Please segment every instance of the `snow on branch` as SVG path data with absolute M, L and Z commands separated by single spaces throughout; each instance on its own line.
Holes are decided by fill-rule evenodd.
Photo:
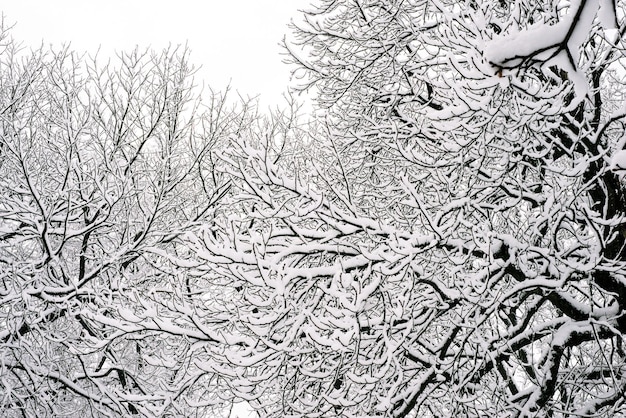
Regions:
M 544 66 L 556 66 L 568 72 L 569 78 L 574 84 L 576 95 L 580 99 L 586 95 L 589 87 L 585 76 L 579 67 L 580 51 L 584 43 L 590 34 L 596 17 L 608 36 L 617 29 L 617 21 L 614 1 L 608 0 L 572 0 L 569 5 L 567 13 L 555 24 L 543 22 L 532 25 L 522 31 L 514 31 L 495 37 L 486 45 L 485 55 L 489 63 L 496 67 L 499 73 L 504 69 L 512 69 L 535 65 Z

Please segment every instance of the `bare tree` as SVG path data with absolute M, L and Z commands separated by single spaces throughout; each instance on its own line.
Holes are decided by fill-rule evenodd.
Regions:
M 169 268 L 168 256 L 181 254 L 178 239 L 189 230 L 210 221 L 215 203 L 228 191 L 228 184 L 214 171 L 212 152 L 240 121 L 221 96 L 215 94 L 206 106 L 201 106 L 193 82 L 193 68 L 188 65 L 186 49 L 173 49 L 159 54 L 137 51 L 120 54 L 115 62 L 102 65 L 66 50 L 23 52 L 3 30 L 0 67 L 0 416 L 162 416 L 167 415 L 188 416 L 203 409 L 182 401 L 187 395 L 191 344 L 185 332 L 175 333 L 156 320 L 138 327 L 129 319 L 150 317 L 150 297 L 158 296 L 164 303 L 175 294 L 194 295 L 182 274 Z M 210 406 L 214 391 L 190 396 L 195 402 Z
M 213 298 L 225 318 L 237 318 L 210 328 L 232 344 L 223 344 L 222 374 L 237 377 L 238 396 L 249 398 L 262 416 L 563 416 L 614 416 L 625 412 L 626 255 L 624 166 L 623 54 L 623 3 L 588 1 L 557 2 L 321 0 L 305 17 L 289 50 L 311 86 L 316 86 L 325 115 L 310 138 L 299 143 L 300 152 L 276 151 L 276 141 L 252 142 L 237 138 L 221 159 L 236 191 L 225 200 L 232 215 L 188 238 L 215 289 L 223 288 Z
M 185 51 L 121 54 L 117 65 L 86 65 L 68 51 L 21 54 L 5 41 L 0 62 L 0 311 L 1 405 L 4 415 L 183 416 L 220 413 L 221 405 L 245 399 L 263 416 L 392 416 L 513 416 L 520 417 L 611 416 L 625 413 L 626 213 L 626 132 L 623 108 L 623 3 L 594 0 L 534 2 L 402 0 L 322 0 L 306 14 L 289 48 L 309 87 L 316 87 L 323 116 L 304 130 L 296 108 L 262 117 L 250 102 L 232 109 L 218 96 L 203 111 L 196 100 Z

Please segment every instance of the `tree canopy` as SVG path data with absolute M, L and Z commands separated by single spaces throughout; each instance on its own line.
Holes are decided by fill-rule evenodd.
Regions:
M 301 89 L 315 91 L 319 117 L 302 124 L 296 105 L 264 116 L 249 101 L 230 108 L 218 94 L 202 105 L 195 92 L 185 51 L 120 54 L 119 65 L 99 66 L 65 51 L 19 57 L 8 43 L 0 59 L 0 324 L 0 409 L 10 415 L 177 416 L 227 413 L 224 406 L 244 399 L 262 417 L 446 417 L 451 416 L 564 417 L 615 416 L 626 412 L 626 156 L 623 50 L 625 4 L 600 0 L 547 1 L 317 0 L 286 44 Z

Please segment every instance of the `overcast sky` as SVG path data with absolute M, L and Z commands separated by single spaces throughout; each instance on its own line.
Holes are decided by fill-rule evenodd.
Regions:
M 191 62 L 203 66 L 198 77 L 216 90 L 222 90 L 230 81 L 231 86 L 245 95 L 261 95 L 263 106 L 279 104 L 281 95 L 289 82 L 289 67 L 281 62 L 281 49 L 278 45 L 287 30 L 291 19 L 299 19 L 299 9 L 307 9 L 311 0 L 179 0 L 175 1 L 153 0 L 8 0 L 0 3 L 0 8 L 7 22 L 16 24 L 12 32 L 14 38 L 30 46 L 68 42 L 78 51 L 94 52 L 101 46 L 101 54 L 111 54 L 116 50 L 131 50 L 137 45 L 161 49 L 171 44 L 187 44 L 192 51 Z

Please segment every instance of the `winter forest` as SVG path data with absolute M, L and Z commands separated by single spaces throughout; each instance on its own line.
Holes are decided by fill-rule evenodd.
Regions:
M 281 110 L 267 111 L 228 92 L 201 92 L 188 51 L 181 47 L 157 52 L 126 51 L 105 64 L 63 48 L 21 49 L 5 24 L 0 33 L 0 417 L 229 417 L 232 405 L 245 402 L 257 417 L 626 417 L 626 32 L 626 2 L 619 0 L 316 0 L 293 25 L 284 46 L 294 77 L 293 93 Z M 302 112 L 296 92 L 312 94 L 316 112 Z

